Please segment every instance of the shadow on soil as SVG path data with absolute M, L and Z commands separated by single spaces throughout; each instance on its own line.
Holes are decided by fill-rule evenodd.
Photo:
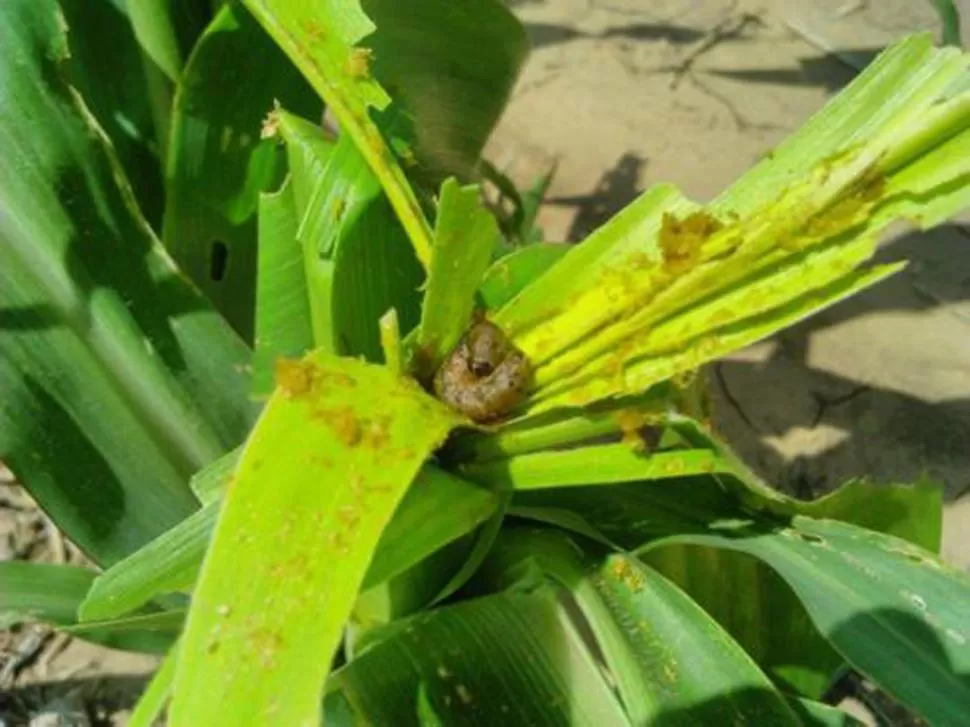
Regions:
M 686 26 L 664 23 L 634 23 L 612 26 L 603 31 L 595 33 L 585 31 L 572 25 L 563 24 L 531 22 L 524 24 L 534 50 L 545 47 L 566 43 L 578 39 L 610 40 L 615 39 L 650 42 L 663 41 L 676 46 L 696 42 L 705 36 L 705 31 Z
M 634 154 L 628 153 L 621 157 L 613 167 L 605 173 L 593 191 L 586 195 L 577 195 L 565 197 L 552 197 L 545 200 L 546 205 L 573 207 L 577 211 L 567 235 L 567 242 L 579 242 L 611 218 L 638 197 L 641 192 L 639 178 L 648 160 Z
M 848 321 L 888 313 L 921 314 L 944 305 L 970 299 L 970 237 L 962 227 L 946 226 L 940 234 L 913 232 L 900 237 L 877 252 L 875 263 L 910 260 L 910 269 L 933 270 L 934 288 L 926 288 L 919 278 L 905 271 L 775 337 L 774 349 L 764 361 L 723 360 L 712 367 L 712 391 L 716 400 L 719 427 L 746 460 L 779 486 L 797 496 L 809 498 L 830 491 L 849 478 L 867 476 L 877 482 L 914 482 L 924 475 L 944 483 L 947 501 L 956 499 L 970 487 L 970 392 L 961 389 L 952 397 L 930 402 L 900 391 L 832 373 L 812 365 L 810 355 L 813 337 Z M 767 440 L 782 438 L 799 429 L 806 431 L 805 442 L 813 442 L 812 431 L 822 426 L 834 433 L 813 440 L 821 450 L 787 461 Z M 915 377 L 932 377 L 949 373 L 937 368 Z M 959 319 L 970 333 L 970 320 Z
M 832 92 L 842 89 L 852 73 L 848 68 L 863 69 L 884 49 L 881 48 L 859 48 L 833 53 L 826 53 L 799 59 L 799 68 L 717 69 L 704 68 L 704 73 L 721 78 L 755 84 L 763 84 L 820 87 Z

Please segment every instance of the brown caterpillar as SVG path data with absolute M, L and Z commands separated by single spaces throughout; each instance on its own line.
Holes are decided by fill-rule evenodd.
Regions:
M 434 379 L 434 391 L 440 399 L 476 422 L 494 421 L 510 411 L 525 398 L 532 378 L 532 367 L 527 357 L 510 342 L 500 328 L 487 321 L 483 320 L 474 324 L 441 365 Z

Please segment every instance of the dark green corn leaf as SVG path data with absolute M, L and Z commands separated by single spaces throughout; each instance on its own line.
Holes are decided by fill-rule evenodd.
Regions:
M 719 623 L 778 685 L 790 692 L 816 699 L 821 698 L 844 661 L 815 627 L 801 602 L 784 580 L 762 562 L 745 554 L 699 546 L 675 546 L 671 545 L 643 555 L 644 561 L 672 580 Z M 738 594 L 738 597 L 725 598 L 725 593 Z
M 497 219 L 503 238 L 497 246 L 493 254 L 493 259 L 506 255 L 514 249 L 509 239 L 518 241 L 524 217 L 523 204 L 519 191 L 510 178 L 491 164 L 487 159 L 481 158 L 478 164 L 478 169 L 482 180 L 488 183 L 498 191 L 498 199 L 488 201 L 490 209 Z M 506 201 L 512 207 L 511 212 L 507 208 Z
M 143 64 L 143 54 L 130 22 L 125 4 L 114 0 L 60 0 L 59 5 L 67 22 L 71 54 L 66 70 L 69 81 L 78 91 L 110 139 L 131 184 L 140 208 L 153 229 L 160 230 L 164 203 L 164 186 L 159 144 L 154 123 L 152 96 L 153 91 Z
M 576 486 L 557 489 L 520 490 L 515 492 L 512 507 L 514 513 L 542 512 L 552 509 L 570 513 L 581 519 L 592 532 L 597 532 L 622 549 L 633 549 L 658 537 L 682 533 L 709 532 L 712 528 L 732 530 L 752 521 L 752 516 L 738 508 L 737 501 L 709 476 L 652 481 L 633 482 L 604 485 Z
M 292 187 L 289 180 L 279 192 L 260 196 L 258 225 L 259 231 L 257 292 L 252 386 L 254 396 L 264 398 L 270 394 L 274 386 L 274 364 L 279 357 L 294 358 L 302 356 L 314 347 L 313 326 L 302 247 L 297 239 L 298 221 Z
M 543 243 L 543 231 L 536 223 L 539 211 L 545 199 L 558 167 L 554 164 L 551 168 L 534 182 L 533 186 L 521 194 L 523 209 L 522 227 L 520 235 L 526 244 Z
M 346 355 L 363 355 L 370 361 L 382 361 L 379 320 L 391 307 L 397 311 L 401 332 L 407 332 L 417 324 L 424 273 L 381 187 L 350 138 L 343 136 L 334 147 L 323 131 L 282 109 L 276 113 L 279 133 L 286 142 L 299 223 L 297 236 L 302 246 L 314 334 L 317 346 Z
M 800 725 L 789 706 L 743 649 L 708 615 L 673 583 L 633 558 L 623 555 L 599 556 L 584 552 L 583 544 L 555 530 L 516 529 L 503 532 L 483 570 L 485 579 L 500 583 L 523 572 L 522 567 L 532 561 L 550 578 L 567 589 L 583 614 L 602 653 L 633 724 L 694 725 L 705 724 Z
M 82 621 L 115 618 L 139 608 L 156 596 L 179 591 L 188 592 L 195 582 L 218 515 L 220 503 L 216 500 L 205 505 L 180 523 L 123 560 L 115 564 L 97 578 L 80 606 L 78 614 Z
M 418 722 L 421 727 L 446 727 L 446 724 L 435 710 L 428 693 L 427 685 L 423 683 L 419 686 L 418 699 Z
M 935 725 L 951 726 L 963 725 L 970 710 L 970 631 L 970 582 L 965 575 L 946 566 L 933 555 L 902 540 L 834 521 L 798 517 L 790 525 L 764 529 L 740 529 L 730 534 L 701 534 L 677 536 L 649 545 L 646 553 L 669 544 L 697 544 L 745 552 L 763 561 L 783 577 L 803 603 L 815 626 L 850 664 Z
M 262 123 L 277 101 L 301 115 L 320 119 L 323 105 L 295 67 L 246 10 L 231 3 L 220 11 L 196 44 L 180 78 L 172 114 L 172 127 L 166 167 L 167 190 L 163 240 L 175 259 L 244 338 L 252 340 L 257 268 L 257 210 L 260 192 L 278 189 L 285 167 L 284 152 L 274 140 L 261 138 Z
M 171 115 L 176 84 L 193 47 L 209 22 L 216 7 L 203 0 L 119 0 L 115 3 L 123 5 L 127 8 L 132 28 L 142 51 L 144 74 L 146 80 L 160 156 L 165 160 L 171 125 Z
M 323 719 L 328 727 L 339 727 L 362 724 L 385 724 L 406 727 L 422 725 L 420 715 L 433 711 L 445 725 L 564 725 L 598 727 L 631 725 L 585 643 L 550 588 L 533 593 L 503 593 L 436 610 L 392 624 L 382 634 L 373 634 L 370 647 L 328 680 Z M 420 709 L 419 694 L 424 691 L 425 709 Z
M 69 53 L 56 4 L 50 0 L 10 0 L 0 4 L 0 152 L 0 195 L 4 210 L 0 218 L 0 399 L 0 457 L 71 539 L 102 566 L 110 565 L 188 516 L 198 505 L 187 486 L 188 476 L 244 438 L 254 412 L 247 400 L 249 352 L 198 291 L 182 278 L 140 214 L 106 137 L 61 75 L 61 62 Z
M 503 3 L 492 0 L 413 0 L 405 6 L 397 0 L 362 0 L 361 5 L 378 29 L 361 44 L 373 50 L 372 72 L 413 124 L 403 141 L 411 146 L 418 172 L 436 186 L 449 174 L 464 180 L 472 179 L 479 156 L 508 99 L 528 52 L 528 39 L 523 27 Z
M 74 622 L 78 605 L 91 585 L 96 573 L 84 568 L 12 561 L 0 564 L 3 586 L 0 590 L 0 609 L 2 625 L 4 629 L 22 621 L 37 620 L 65 626 Z
M 939 553 L 942 535 L 943 486 L 931 481 L 921 481 L 914 484 L 880 484 L 862 479 L 849 481 L 831 494 L 810 502 L 799 502 L 793 514 L 843 521 L 900 538 L 934 553 Z
M 664 477 L 663 467 L 654 475 L 654 463 L 693 457 L 693 453 L 714 456 L 709 450 L 694 450 L 639 456 L 619 444 L 588 448 L 590 452 L 602 452 L 600 460 L 590 454 L 585 461 L 599 464 L 586 470 L 576 466 L 561 468 L 583 449 L 540 453 L 464 466 L 467 476 L 495 482 L 514 482 L 518 488 L 512 513 L 555 524 L 586 534 L 597 533 L 624 548 L 633 548 L 665 533 L 727 531 L 744 523 L 735 518 L 748 517 L 771 526 L 773 515 L 766 520 L 739 508 L 736 500 L 710 478 L 672 478 L 666 486 L 647 482 L 620 485 L 603 490 L 582 483 L 634 480 L 637 472 Z M 823 639 L 788 585 L 761 563 L 742 555 L 707 548 L 672 546 L 644 556 L 706 608 L 775 681 L 803 695 L 819 698 L 842 660 Z M 785 499 L 786 518 L 808 509 L 878 528 L 934 547 L 934 533 L 938 536 L 939 490 L 928 486 L 896 486 L 879 489 L 864 483 L 850 483 L 828 497 L 808 503 Z M 748 594 L 744 599 L 724 599 L 725 591 Z M 561 489 L 531 489 L 559 484 Z M 729 476 L 720 478 L 721 484 L 733 481 Z
M 92 570 L 71 566 L 16 562 L 0 563 L 0 628 L 6 629 L 21 623 L 42 622 L 73 633 L 82 639 L 117 649 L 158 653 L 168 647 L 181 624 L 182 614 L 175 612 L 162 612 L 141 615 L 112 622 L 87 624 L 82 627 L 76 626 L 76 611 L 97 574 Z
M 942 27 L 942 39 L 945 44 L 959 47 L 961 43 L 960 14 L 954 0 L 929 0 L 939 15 Z
M 173 82 L 178 81 L 187 58 L 211 16 L 211 6 L 208 0 L 128 0 L 126 4 L 137 37 L 150 60 Z
M 404 572 L 446 545 L 471 532 L 483 521 L 492 515 L 498 506 L 499 498 L 492 493 L 462 480 L 440 469 L 427 464 L 421 471 L 383 534 L 364 582 L 364 588 L 371 587 Z
M 488 521 L 484 523 L 475 535 L 470 548 L 461 565 L 441 588 L 433 599 L 432 603 L 440 603 L 464 586 L 485 560 L 500 532 L 512 500 L 510 491 L 498 491 L 498 508 Z
M 363 355 L 370 361 L 384 361 L 380 342 L 379 320 L 391 307 L 397 311 L 400 331 L 404 334 L 416 327 L 420 313 L 420 290 L 425 278 L 424 271 L 390 205 L 364 160 L 348 138 L 342 138 L 320 189 L 337 174 L 353 179 L 353 192 L 347 196 L 347 204 L 337 225 L 339 239 L 334 250 L 333 322 L 339 351 L 346 355 Z
M 83 638 L 87 635 L 108 631 L 120 633 L 131 632 L 147 632 L 159 634 L 163 639 L 164 650 L 172 644 L 182 628 L 186 613 L 184 609 L 171 609 L 156 612 L 131 615 L 123 618 L 107 620 L 101 620 L 75 624 L 62 627 L 63 631 Z

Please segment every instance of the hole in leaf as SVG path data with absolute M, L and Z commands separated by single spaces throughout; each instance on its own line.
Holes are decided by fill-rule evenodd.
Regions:
M 229 248 L 223 241 L 215 240 L 210 244 L 210 279 L 215 282 L 219 282 L 224 279 L 228 268 Z
M 825 539 L 817 535 L 812 534 L 799 531 L 795 531 L 796 536 L 803 540 L 805 542 L 816 545 L 821 545 L 825 544 Z

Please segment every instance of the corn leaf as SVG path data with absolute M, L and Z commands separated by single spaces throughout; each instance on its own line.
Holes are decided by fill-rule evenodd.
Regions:
M 335 334 L 340 352 L 346 355 L 363 355 L 370 361 L 383 362 L 379 321 L 389 308 L 396 310 L 401 331 L 406 332 L 416 327 L 420 314 L 420 288 L 425 278 L 424 271 L 383 192 L 358 151 L 348 139 L 342 139 L 331 163 L 317 189 L 322 190 L 335 183 L 335 175 L 348 176 L 352 181 L 352 194 L 348 194 L 343 215 L 337 227 L 340 237 L 333 252 L 334 276 L 332 305 Z
M 323 110 L 316 94 L 273 41 L 246 10 L 232 2 L 221 9 L 199 39 L 178 79 L 166 165 L 166 201 L 163 240 L 179 264 L 244 338 L 252 342 L 257 264 L 257 210 L 260 193 L 278 188 L 284 171 L 284 153 L 272 139 L 261 139 L 261 124 L 276 101 L 304 116 L 320 118 Z
M 495 512 L 500 499 L 491 492 L 475 486 L 440 469 L 427 465 L 421 471 L 387 527 L 364 582 L 364 587 L 369 588 L 404 572 L 448 544 L 470 533 Z
M 562 451 L 548 451 L 522 455 L 504 460 L 493 460 L 480 464 L 474 463 L 463 466 L 460 471 L 471 479 L 488 483 L 492 486 L 518 490 L 532 490 L 608 484 L 622 482 L 659 480 L 718 473 L 732 473 L 731 464 L 713 451 L 705 449 L 694 449 L 652 453 L 640 452 L 629 444 L 619 443 L 584 447 Z
M 382 360 L 379 320 L 390 307 L 397 310 L 401 329 L 408 332 L 418 321 L 420 301 L 418 291 L 424 275 L 405 234 L 372 172 L 351 140 L 345 136 L 332 147 L 320 130 L 281 109 L 276 114 L 280 134 L 287 143 L 299 226 L 296 234 L 302 246 L 314 334 L 318 346 L 347 355 L 363 354 L 370 361 Z
M 792 513 L 822 519 L 836 520 L 852 524 L 902 539 L 938 555 L 941 546 L 943 518 L 943 487 L 936 482 L 922 481 L 912 485 L 876 483 L 866 480 L 851 480 L 826 496 L 807 502 L 792 500 Z
M 929 480 L 923 480 L 912 485 L 901 483 L 875 483 L 858 479 L 847 482 L 834 492 L 812 501 L 793 498 L 770 486 L 746 466 L 727 444 L 715 437 L 708 428 L 692 418 L 677 414 L 669 414 L 666 419 L 667 424 L 689 447 L 710 449 L 729 462 L 735 476 L 719 477 L 719 483 L 738 498 L 744 508 L 754 512 L 769 513 L 781 519 L 799 515 L 838 520 L 898 537 L 935 553 L 939 551 L 942 531 L 943 489 L 939 484 Z
M 371 588 L 411 568 L 436 551 L 470 532 L 495 511 L 499 499 L 488 491 L 465 482 L 440 469 L 426 465 L 418 475 L 382 536 L 364 581 L 363 589 Z M 219 511 L 221 493 L 215 493 L 215 497 L 190 517 L 96 578 L 79 609 L 81 621 L 115 618 L 139 608 L 153 598 L 169 592 L 189 590 L 195 584 Z M 214 481 L 225 486 L 226 478 L 214 476 Z M 239 461 L 236 454 L 230 462 Z
M 970 709 L 970 685 L 966 677 L 970 663 L 970 640 L 966 629 L 970 619 L 970 583 L 965 575 L 951 569 L 930 553 L 901 540 L 838 522 L 798 516 L 788 525 L 766 531 L 737 531 L 731 535 L 703 534 L 678 536 L 649 545 L 647 552 L 675 543 L 704 545 L 747 553 L 767 563 L 790 585 L 807 610 L 814 624 L 850 664 L 935 725 L 960 725 Z
M 289 180 L 278 193 L 261 195 L 259 203 L 258 264 L 252 391 L 254 396 L 264 398 L 272 392 L 275 361 L 280 357 L 289 358 L 299 357 L 314 347 L 313 326 L 303 253 L 297 238 L 298 219 L 291 185 Z
M 797 596 L 779 576 L 763 563 L 747 555 L 708 547 L 671 545 L 641 556 L 646 563 L 672 580 L 729 633 L 774 682 L 789 692 L 816 699 L 821 699 L 844 661 L 815 627 Z M 725 593 L 744 594 L 738 598 L 725 598 Z
M 621 398 L 581 408 L 552 411 L 543 416 L 510 422 L 491 430 L 464 430 L 456 434 L 448 449 L 448 455 L 458 461 L 472 461 L 479 463 L 547 450 L 589 443 L 616 435 L 630 435 L 644 427 L 664 427 L 670 418 L 669 410 L 676 407 L 681 397 L 677 388 L 666 383 L 653 388 L 641 395 Z M 718 448 L 709 436 L 698 437 L 695 447 Z
M 111 141 L 145 218 L 155 230 L 160 230 L 164 198 L 164 184 L 159 144 L 154 124 L 153 89 L 149 83 L 141 48 L 135 36 L 125 4 L 110 0 L 60 0 L 59 4 L 69 29 L 71 56 L 66 67 L 69 82 L 76 88 Z
M 376 28 L 355 0 L 336 6 L 321 0 L 242 0 L 244 4 L 300 70 L 335 115 L 344 131 L 350 136 L 380 183 L 413 245 L 418 258 L 426 267 L 430 260 L 431 229 L 397 158 L 393 154 L 369 112 L 371 107 L 378 111 L 385 109 L 391 101 L 390 96 L 372 76 L 370 71 L 371 53 L 356 46 Z
M 167 593 L 189 591 L 197 578 L 219 511 L 219 501 L 214 501 L 205 505 L 180 523 L 123 560 L 115 564 L 95 579 L 78 612 L 81 621 L 108 619 L 126 614 L 148 603 L 152 598 Z
M 442 185 L 426 293 L 423 300 L 420 326 L 417 336 L 418 358 L 417 365 L 423 377 L 429 377 L 456 344 L 469 326 L 475 303 L 475 292 L 490 261 L 492 249 L 499 235 L 497 224 L 493 216 L 482 206 L 478 186 L 461 187 L 452 177 Z
M 863 723 L 839 709 L 820 702 L 803 698 L 787 697 L 789 704 L 801 721 L 803 727 L 863 727 Z
M 177 652 L 177 643 L 170 648 L 163 661 L 153 676 L 147 688 L 140 697 L 128 720 L 128 727 L 153 727 L 158 719 L 171 695 Z
M 179 79 L 184 63 L 210 18 L 210 4 L 205 0 L 140 0 L 126 3 L 135 33 L 147 55 L 174 83 Z
M 133 631 L 138 632 L 145 632 L 157 634 L 163 638 L 158 651 L 163 652 L 169 648 L 181 630 L 185 616 L 185 609 L 171 609 L 163 611 L 132 615 L 117 619 L 100 620 L 63 626 L 59 630 L 83 638 L 87 635 L 94 634 L 108 630 L 120 633 Z
M 331 255 L 319 255 L 319 247 L 323 241 L 311 238 L 305 233 L 301 236 L 304 217 L 311 209 L 311 200 L 336 147 L 335 141 L 321 129 L 308 121 L 280 110 L 275 114 L 276 121 L 269 121 L 269 130 L 276 130 L 285 142 L 290 173 L 290 184 L 295 205 L 296 234 L 302 253 L 305 288 L 309 303 L 314 346 L 333 353 L 336 349 L 331 300 L 334 282 L 334 265 Z M 339 175 L 330 181 L 345 184 L 345 177 Z M 264 311 L 258 314 L 266 317 L 268 312 Z M 335 207 L 326 211 L 332 214 Z
M 13 561 L 0 564 L 0 627 L 6 629 L 24 622 L 44 622 L 71 633 L 76 627 L 76 611 L 96 575 L 94 571 L 78 567 Z M 181 623 L 181 615 L 173 612 L 161 612 L 110 622 L 93 623 L 79 628 L 75 635 L 82 639 L 117 649 L 157 653 L 163 652 L 168 646 Z
M 325 723 L 329 726 L 369 724 L 419 725 L 419 692 L 445 724 L 561 724 L 594 726 L 631 724 L 604 678 L 582 638 L 549 588 L 532 593 L 503 593 L 444 608 L 389 625 L 383 637 L 373 636 L 375 643 L 330 678 L 324 703 Z
M 754 722 L 760 725 L 799 725 L 799 721 L 765 675 L 733 639 L 680 589 L 660 574 L 623 554 L 601 558 L 586 554 L 581 545 L 561 532 L 530 529 L 504 532 L 486 569 L 491 579 L 507 577 L 531 560 L 549 577 L 568 589 L 587 621 L 633 724 L 687 725 Z
M 286 144 L 286 149 L 291 181 L 299 223 L 309 211 L 312 196 L 316 193 L 316 185 L 335 150 L 337 140 L 320 125 L 278 108 L 268 117 L 264 125 L 264 132 L 267 136 L 272 135 L 281 137 Z M 317 245 L 329 249 L 333 243 L 329 241 L 317 241 Z
M 776 198 L 778 190 L 792 186 L 826 161 L 837 157 L 834 151 L 860 145 L 888 130 L 926 119 L 928 108 L 966 66 L 966 59 L 955 49 L 937 50 L 930 34 L 924 33 L 901 40 L 879 55 L 864 71 L 789 137 L 721 194 L 713 204 L 718 213 L 732 211 L 743 216 L 750 214 L 766 199 Z
M 449 0 L 415 0 L 404 7 L 396 0 L 363 0 L 360 4 L 378 28 L 363 44 L 373 51 L 372 73 L 393 98 L 402 115 L 410 120 L 408 127 L 396 129 L 403 138 L 391 139 L 396 151 L 412 149 L 416 165 L 409 170 L 436 188 L 449 174 L 466 181 L 474 177 L 479 155 L 502 112 L 527 55 L 529 44 L 525 30 L 504 4 L 488 0 L 467 0 L 459 5 Z M 384 118 L 378 120 L 384 133 L 390 131 Z M 405 151 L 405 169 L 411 163 Z
M 771 334 L 896 271 L 897 267 L 858 268 L 872 256 L 879 233 L 896 218 L 910 219 L 925 227 L 937 224 L 970 203 L 970 96 L 946 95 L 969 61 L 955 49 L 934 50 L 927 35 L 899 42 L 769 159 L 757 166 L 707 208 L 701 211 L 664 186 L 651 190 L 563 258 L 507 304 L 496 316 L 537 366 L 530 415 L 640 391 Z
M 507 99 L 526 54 L 527 41 L 523 28 L 505 7 L 490 0 L 471 0 L 458 6 L 448 0 L 420 0 L 404 6 L 391 0 L 368 0 L 365 14 L 357 0 L 336 7 L 319 0 L 244 0 L 246 4 L 312 84 L 350 136 L 379 181 L 426 270 L 431 261 L 432 231 L 401 167 L 418 164 L 414 172 L 429 179 L 432 185 L 447 173 L 467 178 Z M 397 102 L 389 110 L 392 94 Z
M 961 46 L 960 15 L 954 0 L 930 0 L 939 15 L 942 27 L 942 39 L 945 44 L 957 46 Z
M 496 322 L 510 335 L 518 336 L 516 340 L 537 364 L 599 327 L 605 320 L 590 302 L 590 312 L 594 317 L 575 337 L 563 342 L 560 335 L 569 332 L 550 327 L 548 340 L 532 336 L 531 331 L 544 322 L 551 323 L 568 311 L 568 301 L 579 293 L 596 288 L 607 265 L 623 259 L 625 254 L 638 252 L 641 263 L 649 259 L 650 254 L 657 255 L 654 239 L 661 226 L 664 213 L 685 214 L 697 207 L 669 185 L 658 185 L 648 190 L 580 244 L 571 247 L 566 255 L 501 308 L 496 315 Z M 610 291 L 604 290 L 599 293 L 599 304 L 603 303 Z
M 391 308 L 379 319 L 380 337 L 380 342 L 385 364 L 389 370 L 397 374 L 405 374 L 403 362 L 402 347 L 402 341 L 399 318 L 395 308 Z
M 764 565 L 740 554 L 693 546 L 669 546 L 643 555 L 644 559 L 678 584 L 726 629 L 776 682 L 801 695 L 819 698 L 843 659 L 833 652 L 789 587 Z M 664 534 L 724 532 L 726 537 L 753 516 L 737 509 L 737 501 L 708 477 L 613 486 L 608 490 L 590 486 L 553 490 L 517 491 L 511 514 L 557 525 L 621 549 L 633 549 Z M 884 486 L 879 490 L 867 483 L 851 482 L 832 495 L 813 502 L 784 501 L 788 516 L 810 511 L 885 530 L 918 543 L 937 543 L 940 518 L 939 489 L 927 486 Z M 742 599 L 724 599 L 725 591 L 748 594 Z M 752 522 L 770 528 L 775 520 L 755 518 Z
M 2 620 L 5 629 L 19 622 L 30 620 L 38 620 L 60 625 L 74 623 L 77 606 L 87 591 L 96 574 L 91 570 L 78 567 L 12 561 L 0 563 L 3 587 L 0 591 L 0 609 L 3 613 Z
M 408 381 L 395 376 L 382 367 L 317 353 L 279 368 L 279 386 L 248 441 L 218 521 L 195 593 L 180 649 L 170 721 L 174 727 L 228 721 L 238 725 L 263 724 L 269 719 L 285 724 L 315 724 L 328 667 L 383 530 L 424 461 L 456 422 L 453 413 Z M 272 473 L 273 487 L 266 487 L 266 472 Z
M 739 513 L 736 499 L 709 476 L 667 480 L 612 484 L 604 491 L 603 485 L 579 486 L 551 489 L 517 490 L 514 495 L 510 514 L 537 519 L 612 544 L 618 549 L 630 550 L 657 538 L 684 533 L 706 533 L 713 529 L 733 529 L 751 521 L 749 514 L 743 511 Z M 581 528 L 572 527 L 573 523 L 579 524 Z
M 222 493 L 228 486 L 229 481 L 235 470 L 242 451 L 242 445 L 228 452 L 212 462 L 191 477 L 190 482 L 190 488 L 200 502 L 204 505 L 219 499 Z
M 480 295 L 488 310 L 498 310 L 511 300 L 529 284 L 537 278 L 569 251 L 570 247 L 561 243 L 533 243 L 525 246 L 495 261 L 484 273 L 479 290 Z
M 46 0 L 14 0 L 0 4 L 0 151 L 6 161 L 0 172 L 0 253 L 4 262 L 0 269 L 0 385 L 5 393 L 0 408 L 0 455 L 58 525 L 97 563 L 107 567 L 183 519 L 198 505 L 186 485 L 189 476 L 243 438 L 254 412 L 246 401 L 248 351 L 196 290 L 186 283 L 140 215 L 108 141 L 74 91 L 62 80 L 60 63 L 69 53 L 56 3 Z

